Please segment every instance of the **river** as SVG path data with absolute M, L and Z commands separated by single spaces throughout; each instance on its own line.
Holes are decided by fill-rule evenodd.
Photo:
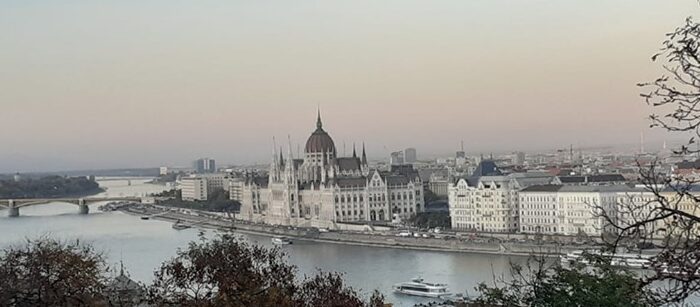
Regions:
M 290 262 L 297 266 L 300 274 L 313 274 L 318 270 L 343 272 L 349 285 L 367 295 L 374 289 L 379 289 L 395 306 L 411 306 L 417 303 L 431 300 L 395 294 L 391 291 L 392 284 L 420 276 L 429 281 L 448 283 L 453 293 L 466 291 L 474 295 L 474 287 L 481 281 L 492 282 L 494 277 L 508 271 L 510 261 L 523 261 L 523 257 L 514 257 L 493 255 L 409 250 L 299 241 L 292 245 L 282 247 L 288 252 Z M 0 247 L 21 243 L 24 239 L 45 236 L 63 239 L 79 239 L 93 244 L 104 253 L 110 265 L 116 268 L 121 261 L 133 279 L 147 283 L 152 280 L 153 272 L 162 261 L 174 256 L 178 248 L 186 247 L 187 243 L 198 239 L 199 229 L 190 229 L 179 231 L 173 230 L 170 223 L 156 220 L 144 220 L 118 212 L 100 212 L 96 209 L 100 204 L 91 205 L 89 215 L 79 215 L 76 205 L 57 203 L 21 208 L 20 218 L 7 218 L 5 212 L 0 211 Z M 130 179 L 98 178 L 101 187 L 107 190 L 98 196 L 142 196 L 148 193 L 163 191 L 165 186 L 148 184 L 149 179 Z M 242 234 L 247 240 L 266 246 L 272 246 L 268 237 Z M 206 230 L 206 236 L 214 235 L 214 231 Z

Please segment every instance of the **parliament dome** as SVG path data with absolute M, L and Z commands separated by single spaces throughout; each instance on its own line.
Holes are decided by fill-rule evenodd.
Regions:
M 316 129 L 311 135 L 308 139 L 305 146 L 305 153 L 323 153 L 332 152 L 334 155 L 336 151 L 333 139 L 329 135 L 328 133 L 323 130 L 322 125 L 321 119 L 319 113 L 317 120 Z

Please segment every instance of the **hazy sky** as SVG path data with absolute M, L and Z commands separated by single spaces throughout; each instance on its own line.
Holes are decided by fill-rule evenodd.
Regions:
M 244 163 L 269 161 L 272 136 L 302 145 L 314 128 L 317 104 L 321 106 L 325 126 L 341 153 L 345 141 L 349 153 L 352 142 L 366 142 L 369 156 L 381 157 L 391 150 L 412 146 L 421 154 L 454 152 L 462 138 L 468 152 L 550 149 L 569 145 L 637 144 L 649 110 L 641 101 L 635 83 L 653 79 L 660 74 L 659 64 L 648 61 L 669 31 L 700 11 L 696 0 L 575 0 L 329 1 L 172 1 L 67 1 L 0 0 L 0 172 L 172 165 L 186 165 L 195 158 L 208 155 L 222 162 Z M 649 132 L 647 139 L 660 140 L 659 133 Z

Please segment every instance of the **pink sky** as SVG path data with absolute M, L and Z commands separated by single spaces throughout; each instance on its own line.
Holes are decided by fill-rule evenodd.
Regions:
M 325 126 L 342 152 L 342 145 L 365 141 L 371 157 L 379 158 L 396 149 L 415 146 L 421 154 L 446 154 L 455 150 L 462 139 L 468 152 L 531 151 L 578 145 L 636 144 L 649 110 L 641 101 L 636 83 L 660 76 L 659 64 L 648 61 L 668 32 L 699 11 L 699 5 L 693 0 L 589 1 L 456 0 L 452 1 L 182 1 L 69 1 L 53 2 L 3 1 L 0 8 L 0 101 L 3 128 L 0 133 L 0 172 L 52 169 L 100 168 L 137 166 L 186 165 L 196 157 L 207 156 L 231 163 L 268 162 L 272 136 L 302 144 L 314 128 L 316 108 L 320 103 Z M 662 141 L 660 132 L 648 131 L 649 141 Z

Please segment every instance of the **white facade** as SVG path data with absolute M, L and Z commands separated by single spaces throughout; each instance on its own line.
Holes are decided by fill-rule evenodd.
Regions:
M 229 187 L 228 185 L 230 199 L 235 201 L 242 202 L 243 198 L 244 189 L 245 181 L 241 179 L 237 178 L 236 178 L 229 180 Z
M 220 173 L 216 173 L 212 174 L 198 174 L 183 178 L 181 183 L 182 195 L 183 200 L 198 200 L 203 201 L 208 199 L 208 193 L 209 193 L 217 189 L 222 189 L 230 193 L 232 182 L 240 180 L 228 174 Z
M 406 219 L 424 210 L 422 183 L 418 174 L 412 167 L 396 167 L 390 172 L 385 173 L 369 169 L 364 146 L 360 158 L 353 148 L 353 157 L 337 157 L 333 141 L 323 129 L 319 115 L 316 130 L 309 138 L 305 147 L 303 159 L 294 159 L 291 155 L 291 144 L 285 160 L 281 152 L 274 154 L 267 177 L 252 175 L 247 176 L 242 191 L 241 217 L 248 220 L 273 224 L 324 227 L 334 227 L 336 222 L 351 222 L 364 223 L 368 222 L 387 223 L 395 216 L 401 219 Z
M 182 179 L 181 184 L 181 191 L 182 199 L 188 201 L 202 201 L 207 200 L 208 193 L 207 180 L 201 177 L 187 177 Z
M 469 186 L 467 179 L 460 179 L 455 186 L 451 187 L 448 198 L 449 200 L 450 214 L 452 221 L 452 228 L 489 232 L 513 232 L 517 225 L 517 216 L 512 215 L 515 204 L 511 203 L 511 199 L 510 195 L 511 191 L 507 179 L 503 176 L 490 176 L 487 178 L 482 176 L 475 186 Z
M 584 234 L 590 236 L 599 236 L 607 230 L 609 226 L 606 218 L 601 215 L 604 211 L 611 219 L 619 219 L 617 210 L 619 202 L 628 200 L 629 196 L 643 193 L 624 185 L 614 186 L 569 186 L 551 185 L 549 186 L 534 186 L 520 192 L 521 211 L 520 216 L 520 231 L 524 233 L 533 233 L 571 235 Z
M 519 173 L 505 176 L 480 176 L 476 174 L 470 178 L 461 178 L 454 184 L 450 186 L 448 196 L 450 215 L 453 229 L 489 232 L 498 232 L 513 233 L 519 231 L 519 206 L 518 191 L 530 185 L 549 183 L 553 177 L 544 174 L 536 173 Z

